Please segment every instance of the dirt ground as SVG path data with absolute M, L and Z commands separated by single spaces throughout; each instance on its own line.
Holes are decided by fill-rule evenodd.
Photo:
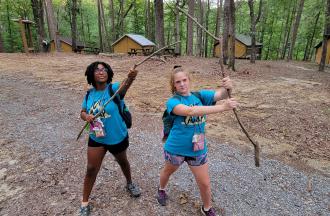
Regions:
M 317 71 L 317 65 L 312 63 L 275 61 L 258 61 L 254 66 L 245 60 L 237 60 L 236 68 L 237 72 L 228 72 L 236 85 L 232 95 L 241 103 L 238 111 L 243 123 L 252 137 L 261 144 L 262 156 L 269 156 L 300 167 L 304 169 L 315 169 L 326 174 L 330 174 L 330 76 L 329 71 L 321 73 Z M 84 70 L 88 64 L 97 59 L 110 63 L 115 73 L 114 81 L 122 81 L 130 67 L 135 63 L 139 62 L 144 57 L 116 57 L 73 55 L 43 55 L 29 56 L 12 54 L 10 55 L 1 55 L 0 65 L 2 73 L 8 73 L 12 74 L 25 73 L 37 80 L 65 86 L 83 93 L 88 87 L 84 75 Z M 166 99 L 170 96 L 168 82 L 169 69 L 174 65 L 182 65 L 189 68 L 193 75 L 193 89 L 206 88 L 215 88 L 219 86 L 220 81 L 217 59 L 206 59 L 181 57 L 168 59 L 166 64 L 158 60 L 149 60 L 138 68 L 140 72 L 136 81 L 127 95 L 127 101 L 137 110 L 141 112 L 153 113 L 160 116 L 163 110 Z M 233 143 L 239 147 L 251 149 L 251 145 L 240 130 L 238 125 L 231 112 L 223 115 L 213 115 L 209 120 L 208 134 L 221 140 Z
M 330 69 L 326 67 L 326 72 L 317 72 L 317 64 L 304 62 L 268 61 L 258 61 L 253 65 L 245 60 L 236 60 L 236 72 L 227 71 L 234 83 L 233 95 L 240 103 L 238 113 L 242 122 L 252 137 L 260 143 L 262 151 L 261 156 L 261 165 L 263 158 L 275 159 L 306 173 L 317 173 L 326 177 L 330 177 Z M 55 103 L 58 107 L 65 103 L 68 108 L 66 115 L 74 116 L 75 122 L 66 132 L 75 136 L 83 125 L 79 118 L 79 110 L 70 109 L 69 103 L 79 104 L 88 87 L 84 75 L 84 71 L 87 65 L 96 60 L 109 62 L 115 72 L 114 81 L 122 81 L 130 67 L 145 57 L 139 56 L 115 56 L 111 57 L 105 56 L 66 54 L 28 55 L 22 54 L 0 54 L 0 74 L 2 79 L 6 77 L 6 82 L 13 82 L 11 86 L 1 87 L 1 97 L 10 97 L 10 92 L 15 92 L 15 82 L 19 83 L 25 79 L 28 85 L 34 85 L 37 92 L 50 86 L 54 91 L 63 90 L 69 93 L 63 96 L 59 95 L 54 99 L 45 95 L 41 98 L 35 98 L 37 104 L 29 105 L 33 110 L 18 116 L 19 120 L 31 118 L 33 122 L 38 120 L 37 111 L 49 109 L 49 104 Z M 193 83 L 193 89 L 208 88 L 216 88 L 220 86 L 219 66 L 215 58 L 208 59 L 189 57 L 179 57 L 177 58 L 168 58 L 164 62 L 156 58 L 150 60 L 138 67 L 139 73 L 137 78 L 127 95 L 126 100 L 134 112 L 142 116 L 145 114 L 149 116 L 142 126 L 141 130 L 148 128 L 150 118 L 158 119 L 153 130 L 161 130 L 160 118 L 164 109 L 166 99 L 170 96 L 169 81 L 169 70 L 175 65 L 181 65 L 191 70 Z M 207 135 L 212 139 L 232 146 L 250 154 L 253 150 L 252 145 L 241 131 L 231 111 L 223 114 L 211 115 L 208 118 Z M 1 147 L 0 158 L 15 164 L 17 159 L 8 160 L 8 148 Z M 30 158 L 25 152 L 29 145 L 23 145 L 14 153 L 23 158 Z M 3 147 L 11 142 L 18 141 L 13 138 L 0 138 Z M 7 125 L 9 115 L 1 112 L 1 125 Z M 50 118 L 60 125 L 61 115 Z M 51 158 L 55 156 L 38 148 L 39 153 L 43 153 Z M 6 170 L 0 169 L 0 179 L 5 177 Z M 24 104 L 19 97 L 9 98 L 13 103 L 17 100 Z M 50 178 L 50 182 L 56 181 L 56 177 L 43 177 Z M 45 128 L 50 134 L 55 128 Z M 38 160 L 31 159 L 33 164 L 38 164 Z M 1 132 L 6 133 L 6 129 L 2 127 Z M 20 137 L 20 141 L 24 143 L 24 137 Z M 78 197 L 71 197 L 72 200 Z M 12 191 L 7 193 L 17 193 Z

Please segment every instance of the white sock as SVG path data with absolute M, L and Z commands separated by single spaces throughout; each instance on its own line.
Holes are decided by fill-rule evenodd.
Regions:
M 212 208 L 211 207 L 207 208 L 204 208 L 203 206 L 203 210 L 207 212 L 208 211 Z
M 81 205 L 81 207 L 85 207 L 88 206 L 89 202 L 82 202 Z
M 165 188 L 163 188 L 159 187 L 159 190 L 165 191 Z

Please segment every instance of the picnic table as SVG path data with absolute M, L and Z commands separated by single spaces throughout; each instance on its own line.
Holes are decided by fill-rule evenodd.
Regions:
M 140 54 L 144 55 L 148 55 L 152 53 L 152 52 L 153 51 L 148 48 L 145 49 L 141 48 L 130 48 L 130 51 L 127 53 L 130 55 L 136 55 Z

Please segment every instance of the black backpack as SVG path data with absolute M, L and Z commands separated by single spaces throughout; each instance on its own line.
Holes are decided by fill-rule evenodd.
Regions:
M 168 137 L 173 126 L 173 123 L 176 116 L 177 115 L 168 113 L 167 108 L 163 113 L 162 117 L 163 125 L 163 136 L 162 141 L 165 142 Z M 204 104 L 201 96 L 200 92 L 190 92 L 195 96 Z M 181 98 L 177 95 L 175 95 L 172 97 L 179 99 Z
M 116 96 L 113 100 L 117 106 L 120 114 L 128 129 L 131 128 L 132 124 L 132 116 L 128 108 L 124 102 L 123 100 L 123 106 L 121 106 L 121 102 L 120 97 L 121 96 L 117 95 Z M 114 92 L 112 88 L 112 84 L 110 84 L 108 88 L 109 90 L 109 94 L 111 98 L 113 94 L 114 96 Z M 86 104 L 87 102 L 90 91 L 89 89 L 86 94 Z

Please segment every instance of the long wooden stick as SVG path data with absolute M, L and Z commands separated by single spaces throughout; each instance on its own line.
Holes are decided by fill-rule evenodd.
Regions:
M 125 85 L 122 85 L 125 83 L 126 79 L 124 79 L 124 80 L 121 84 L 117 91 L 111 96 L 100 109 L 98 113 L 94 116 L 94 119 L 100 116 L 103 111 L 104 110 L 106 105 L 115 98 L 115 96 L 121 92 L 124 88 Z M 156 54 L 165 49 L 178 43 L 180 43 L 180 41 L 178 41 L 176 42 L 161 48 L 151 54 L 145 58 L 141 61 L 135 64 L 134 63 L 133 70 Z M 89 123 L 87 121 L 80 131 L 76 139 L 77 140 L 79 139 L 86 127 L 87 127 Z
M 236 108 L 234 108 L 233 111 L 236 118 L 243 132 L 247 137 L 254 147 L 255 157 L 255 166 L 259 167 L 260 165 L 260 147 L 259 143 L 253 140 L 247 131 L 244 127 L 238 116 Z M 211 33 L 203 26 L 193 17 L 179 7 L 177 7 L 179 11 L 180 11 L 185 14 L 185 15 L 191 19 L 203 30 L 214 39 L 217 41 L 219 41 L 220 49 L 221 55 L 220 53 L 220 57 L 219 64 L 220 62 L 221 73 L 223 78 L 226 76 L 224 71 L 222 51 L 222 39 L 219 38 L 215 36 Z M 231 98 L 231 95 L 229 90 L 227 88 L 227 93 L 229 98 Z

